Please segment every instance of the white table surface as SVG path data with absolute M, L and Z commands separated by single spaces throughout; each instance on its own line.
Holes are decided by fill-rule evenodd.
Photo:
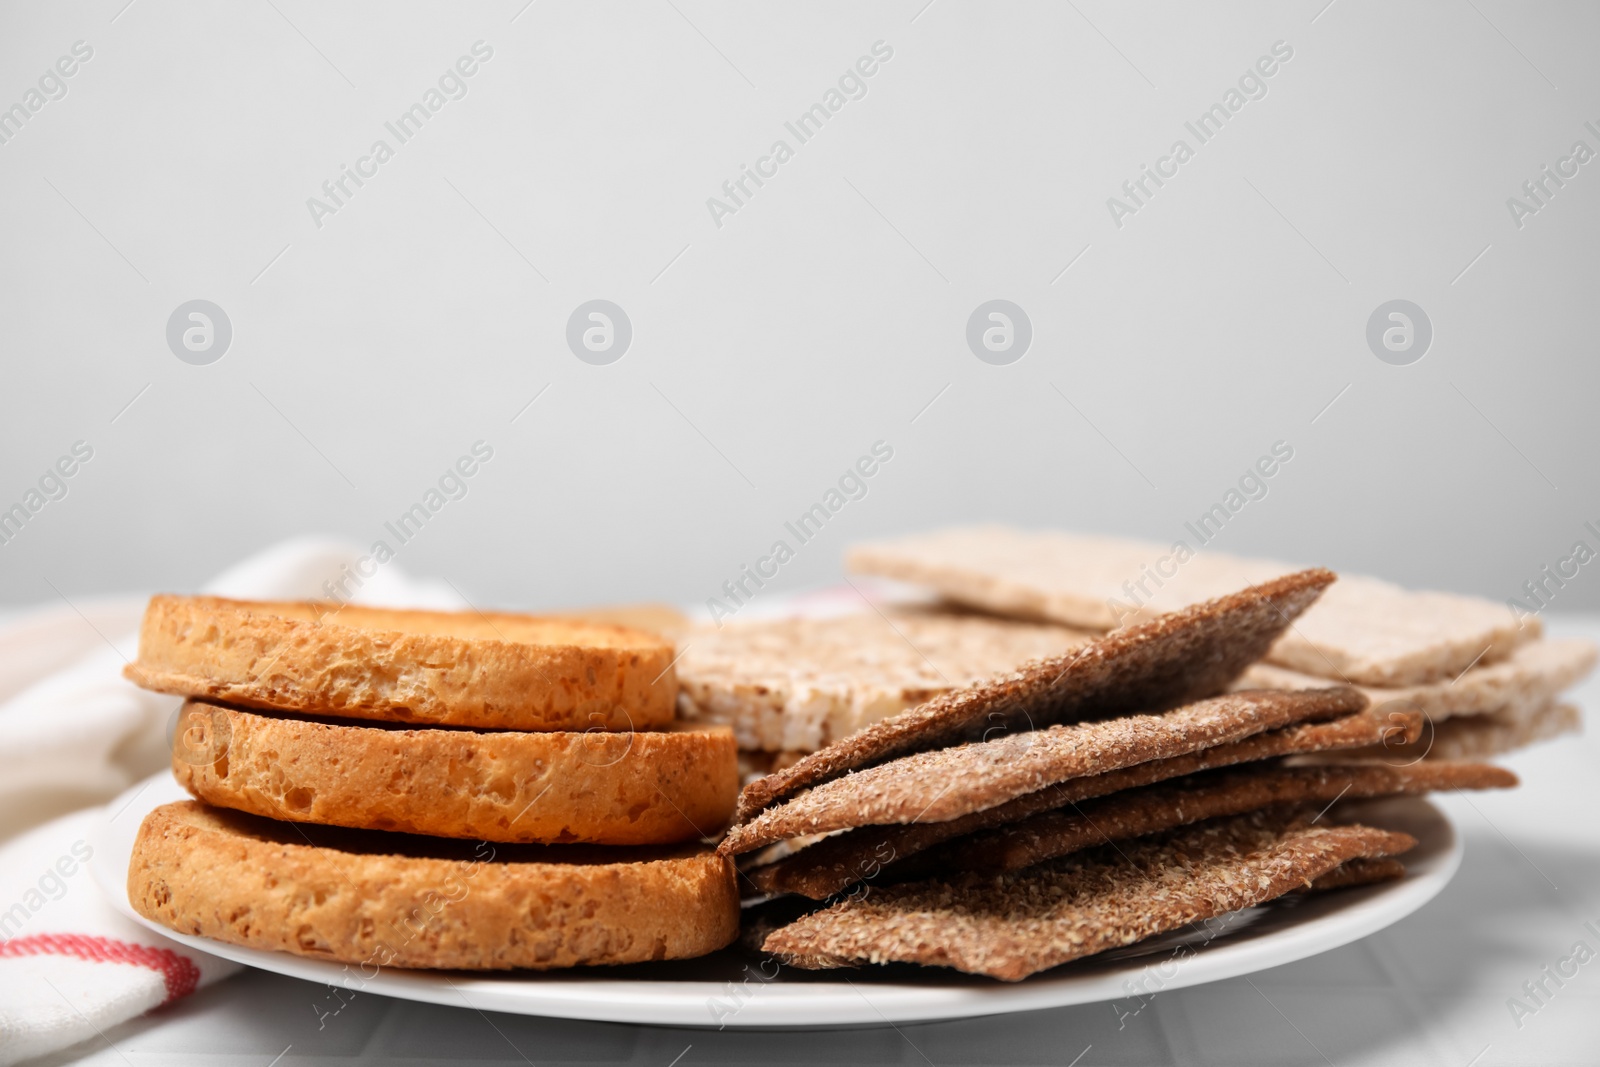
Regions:
M 1600 956 L 1586 964 L 1539 1007 L 1522 989 L 1581 940 L 1600 953 L 1600 940 L 1582 926 L 1600 923 L 1600 745 L 1593 735 L 1546 743 L 1503 760 L 1525 779 L 1521 790 L 1441 799 L 1466 834 L 1466 859 L 1454 882 L 1430 906 L 1383 932 L 1333 952 L 1249 977 L 1157 995 L 1121 1029 L 1112 1005 L 1095 1005 L 965 1021 L 840 1032 L 723 1032 L 546 1020 L 424 1005 L 363 994 L 318 1024 L 332 1004 L 321 986 L 251 970 L 40 1064 L 350 1065 L 374 1063 L 469 1064 L 575 1063 L 691 1067 L 697 1064 L 1047 1064 L 1080 1066 L 1161 1063 L 1395 1065 L 1600 1064 Z M 1600 637 L 1600 615 L 1550 619 L 1550 634 Z M 1600 681 L 1592 679 L 1573 696 L 1586 710 L 1600 708 Z M 1539 1009 L 1516 1023 L 1507 1004 L 1514 996 Z

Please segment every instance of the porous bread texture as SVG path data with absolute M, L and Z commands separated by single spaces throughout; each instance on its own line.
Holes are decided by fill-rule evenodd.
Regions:
M 1474 666 L 1451 680 L 1400 688 L 1360 687 L 1374 708 L 1406 708 L 1418 711 L 1437 723 L 1456 716 L 1500 712 L 1523 717 L 1549 705 L 1557 695 L 1590 674 L 1600 653 L 1593 642 L 1581 639 L 1535 640 L 1518 646 L 1506 659 L 1491 664 Z M 1240 688 L 1271 688 L 1294 689 L 1327 685 L 1324 678 L 1268 664 L 1258 664 L 1247 669 L 1236 684 Z
M 1135 540 L 989 526 L 955 528 L 854 546 L 846 556 L 849 570 L 925 585 L 958 602 L 1022 618 L 1048 619 L 1085 629 L 1106 630 L 1212 598 L 1242 586 L 1263 582 L 1297 569 L 1283 562 L 1233 557 L 1206 548 L 1178 563 L 1171 546 Z M 1538 619 L 1517 620 L 1502 605 L 1481 598 L 1407 590 L 1379 579 L 1346 575 L 1267 653 L 1272 662 L 1309 674 L 1350 684 L 1395 687 L 1448 679 L 1475 662 L 1493 663 L 1542 633 Z
M 1013 982 L 1058 965 L 1269 900 L 1311 884 L 1349 860 L 1398 855 L 1416 844 L 1409 835 L 1356 825 L 1311 825 L 1305 813 L 1261 811 L 1063 858 L 1016 872 L 907 883 L 852 896 L 769 933 L 762 947 L 790 965 L 808 969 L 901 962 L 945 967 Z
M 625 732 L 529 732 L 383 728 L 274 717 L 191 699 L 180 712 L 171 765 L 178 781 L 195 796 L 212 804 L 283 820 L 503 842 L 590 843 L 628 845 L 671 843 L 713 835 L 729 820 L 737 792 L 736 748 L 726 727 Z
M 407 611 L 313 602 L 251 602 L 218 597 L 153 596 L 141 627 L 139 658 L 125 668 L 124 676 L 147 689 L 249 706 L 324 715 L 411 723 L 524 730 L 647 729 L 674 719 L 676 686 L 672 644 L 656 636 L 621 627 L 574 620 L 499 613 Z
M 735 812 L 742 823 L 779 800 L 849 772 L 904 755 L 944 747 L 967 739 L 1082 719 L 1161 710 L 1221 693 L 1336 578 L 1330 571 L 1315 569 L 1290 575 L 1115 632 L 1057 657 L 1025 664 L 1013 673 L 945 694 L 879 722 L 744 787 Z
M 1003 804 L 941 823 L 865 826 L 837 833 L 799 846 L 796 838 L 772 848 L 783 853 L 767 858 L 766 864 L 746 870 L 747 881 L 763 893 L 793 893 L 821 900 L 858 882 L 874 880 L 885 873 L 894 878 L 901 862 L 916 863 L 921 853 L 945 842 L 979 831 L 1016 822 L 1062 806 L 1208 770 L 1293 755 L 1351 749 L 1421 732 L 1421 716 L 1405 722 L 1366 711 L 1331 721 L 1308 723 L 1267 731 L 1237 741 L 1162 760 L 1152 760 L 1114 771 L 1070 780 L 1018 797 Z
M 284 824 L 186 801 L 156 808 L 144 819 L 134 845 L 128 873 L 128 898 L 138 913 L 179 933 L 350 964 L 368 979 L 387 967 L 481 970 L 564 968 L 691 958 L 728 945 L 738 934 L 739 909 L 733 864 L 700 845 L 653 849 L 488 845 Z
M 948 821 L 993 807 L 1060 782 L 1210 748 L 1294 723 L 1334 718 L 1365 708 L 1365 698 L 1351 688 L 1288 692 L 1254 691 L 1227 694 L 1161 714 L 1128 716 L 1007 735 L 991 740 L 913 754 L 828 782 L 764 811 L 749 823 L 736 826 L 718 847 L 726 854 L 745 852 L 785 838 L 869 825 Z
M 1029 661 L 1052 657 L 1092 640 L 1095 635 L 1051 624 L 1021 622 L 953 611 L 901 606 L 825 618 L 795 618 L 700 627 L 683 638 L 684 650 L 677 664 L 680 715 L 686 720 L 730 724 L 743 750 L 809 752 L 949 690 L 978 682 Z

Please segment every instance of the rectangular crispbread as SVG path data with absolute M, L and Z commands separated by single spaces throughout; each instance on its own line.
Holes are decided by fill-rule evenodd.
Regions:
M 1055 783 L 1205 749 L 1299 722 L 1326 720 L 1364 709 L 1365 697 L 1351 688 L 1289 692 L 1266 690 L 1226 694 L 1157 715 L 1135 715 L 1003 735 L 992 740 L 916 753 L 825 783 L 758 815 L 753 821 L 734 828 L 719 848 L 725 854 L 739 854 L 785 838 L 867 825 L 945 821 L 998 805 Z
M 1249 584 L 1262 582 L 1297 569 L 1281 562 L 1227 556 L 1209 549 L 1178 554 L 1170 544 L 983 525 L 854 546 L 846 558 L 850 570 L 926 585 L 957 602 L 1020 617 L 1049 619 L 1085 629 L 1105 630 L 1193 604 Z M 1410 590 L 1373 578 L 1346 576 L 1272 646 L 1268 659 L 1281 666 L 1351 684 L 1397 687 L 1451 678 L 1474 662 L 1492 663 L 1542 632 L 1537 619 L 1518 620 L 1502 605 L 1480 598 Z
M 864 826 L 826 837 L 747 872 L 750 882 L 761 892 L 775 894 L 793 893 L 820 900 L 862 881 L 873 881 L 886 869 L 954 838 L 1025 819 L 1040 812 L 1203 771 L 1292 755 L 1328 752 L 1382 744 L 1386 738 L 1397 742 L 1420 735 L 1423 724 L 1420 716 L 1378 716 L 1369 711 L 1326 722 L 1308 723 L 1271 730 L 1234 742 L 1167 759 L 1149 761 L 1118 770 L 1070 780 L 1019 797 L 1004 804 L 941 823 L 919 822 L 905 825 Z
M 1451 680 L 1400 688 L 1360 687 L 1374 708 L 1403 707 L 1420 712 L 1436 723 L 1455 716 L 1504 711 L 1514 715 L 1530 713 L 1548 705 L 1555 697 L 1590 673 L 1600 653 L 1593 642 L 1581 639 L 1535 641 L 1520 645 L 1504 661 L 1473 667 Z M 1326 679 L 1262 662 L 1247 669 L 1236 684 L 1240 688 L 1271 688 L 1294 689 L 1326 685 Z
M 876 723 L 744 788 L 735 814 L 742 823 L 778 800 L 850 772 L 905 755 L 943 747 L 998 732 L 1033 729 L 1057 723 L 1169 708 L 1222 692 L 1335 580 L 1333 573 L 1317 568 L 1266 582 L 1103 637 L 1057 657 L 1038 661 L 978 685 L 952 691 Z
M 1092 801 L 1044 812 L 1017 822 L 955 840 L 921 854 L 913 863 L 919 870 L 932 872 L 1016 870 L 1101 844 L 1146 835 L 1213 818 L 1234 815 L 1274 805 L 1308 803 L 1329 804 L 1338 799 L 1353 799 L 1447 791 L 1513 788 L 1519 781 L 1513 773 L 1490 764 L 1428 761 L 1397 768 L 1376 763 L 1329 764 L 1310 767 L 1252 766 L 1200 775 L 1164 785 L 1125 791 Z
M 699 627 L 681 638 L 677 670 L 680 714 L 684 719 L 730 725 L 742 749 L 775 752 L 810 752 L 950 690 L 974 684 L 1033 660 L 1052 658 L 1099 636 L 1053 624 L 1023 622 L 966 612 L 911 606 L 893 606 L 839 616 L 768 620 Z
M 1269 901 L 1315 882 L 1348 861 L 1400 854 L 1416 844 L 1409 835 L 1357 825 L 1311 824 L 1307 813 L 1267 810 L 1203 824 L 1153 838 L 1097 849 L 1016 872 L 907 883 L 852 897 L 802 917 L 768 935 L 762 947 L 795 967 L 817 969 L 896 961 L 951 968 L 1008 981 L 1235 910 Z

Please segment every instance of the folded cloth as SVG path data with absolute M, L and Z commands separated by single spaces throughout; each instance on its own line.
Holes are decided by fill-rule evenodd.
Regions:
M 237 965 L 184 947 L 125 918 L 104 899 L 85 867 L 92 862 L 94 827 L 113 815 L 100 804 L 165 766 L 180 699 L 142 691 L 121 677 L 121 667 L 136 654 L 141 600 L 73 602 L 35 612 L 0 632 L 0 842 L 0 1067 L 87 1040 L 103 1041 L 106 1029 L 237 971 Z M 280 544 L 240 563 L 207 584 L 207 593 L 250 599 L 350 598 L 352 602 L 411 607 L 462 608 L 462 597 L 446 582 L 413 580 L 389 562 L 357 580 L 350 578 L 362 550 L 339 542 L 301 539 Z

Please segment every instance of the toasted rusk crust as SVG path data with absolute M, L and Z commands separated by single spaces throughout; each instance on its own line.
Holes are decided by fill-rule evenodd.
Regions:
M 737 790 L 737 756 L 731 731 L 724 727 L 625 732 L 517 732 L 334 724 L 265 715 L 191 699 L 182 710 L 173 749 L 173 774 L 193 795 L 215 805 L 291 821 L 504 842 L 662 844 L 714 835 L 729 820 Z
M 128 874 L 128 897 L 139 914 L 179 932 L 243 946 L 345 962 L 369 979 L 382 968 L 543 969 L 689 958 L 726 946 L 738 935 L 739 912 L 733 864 L 699 845 L 651 849 L 476 844 L 319 827 L 297 827 L 185 801 L 158 807 L 146 817 L 135 842 Z
M 952 968 L 1009 981 L 1205 919 L 1264 902 L 1309 885 L 1350 860 L 1399 854 L 1416 844 L 1408 835 L 1360 826 L 1310 825 L 1310 814 L 1262 811 L 1064 858 L 1016 872 L 907 883 L 849 897 L 828 908 L 811 913 L 767 935 L 763 947 L 791 965 L 813 969 L 899 961 Z
M 666 724 L 674 719 L 676 690 L 672 643 L 659 637 L 613 625 L 511 614 L 392 610 L 314 602 L 248 602 L 211 597 L 153 596 L 142 623 L 138 659 L 124 670 L 127 678 L 148 689 L 256 707 L 387 721 L 524 730 L 642 729 Z

